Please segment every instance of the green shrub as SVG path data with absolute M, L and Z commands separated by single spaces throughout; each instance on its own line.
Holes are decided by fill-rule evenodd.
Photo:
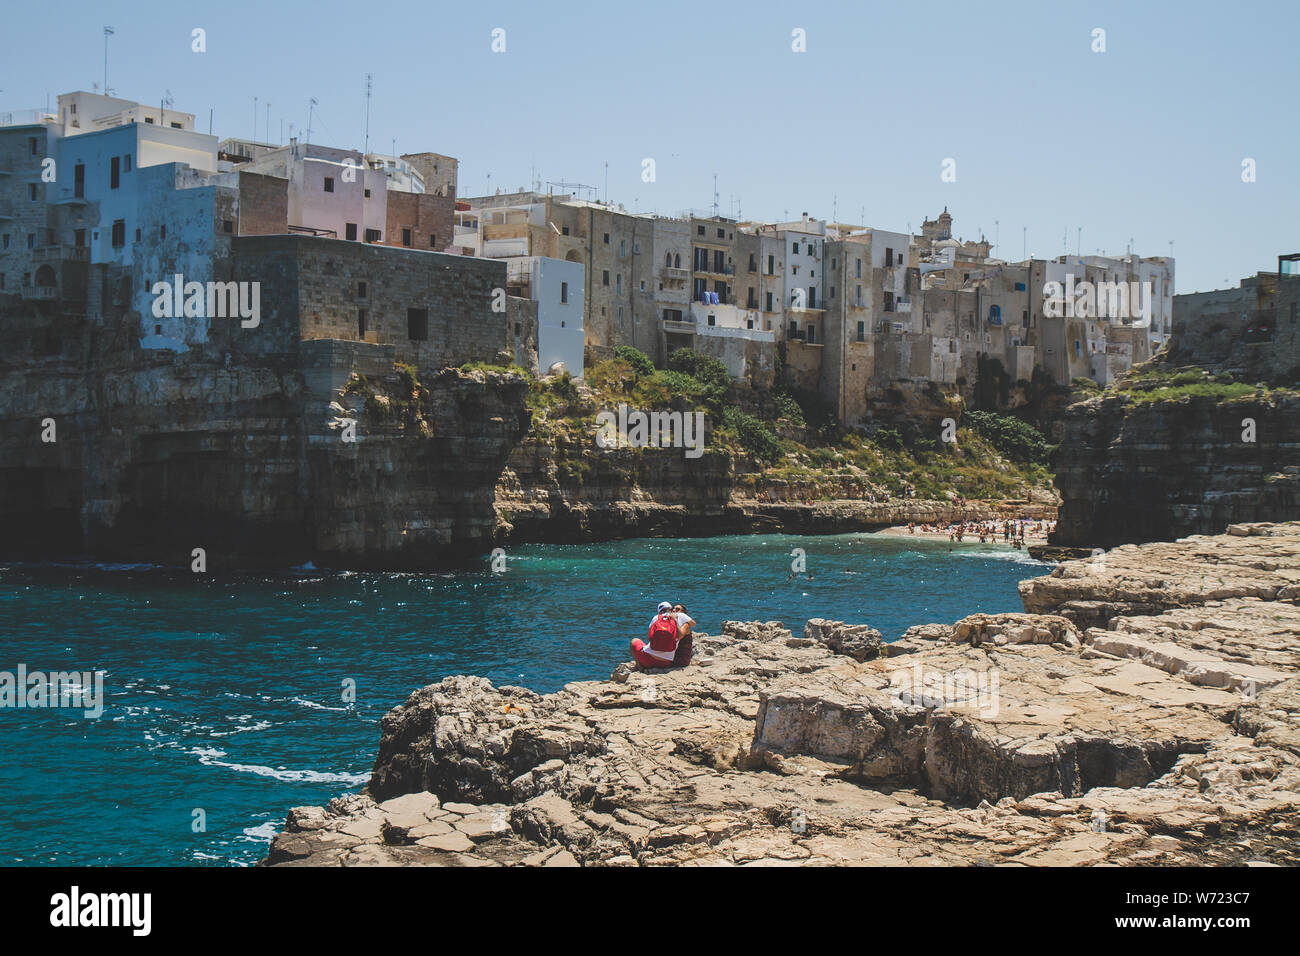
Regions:
M 901 451 L 904 444 L 902 436 L 896 428 L 888 427 L 880 427 L 871 435 L 871 439 L 878 447 L 893 451 Z
M 734 406 L 728 406 L 723 413 L 723 426 L 735 433 L 741 446 L 747 454 L 757 459 L 770 462 L 776 461 L 781 455 L 780 445 L 776 437 L 764 423 Z
M 991 443 L 998 453 L 1015 462 L 1044 465 L 1048 463 L 1052 448 L 1036 428 L 1013 416 L 981 411 L 969 411 L 962 422 Z
M 654 374 L 655 366 L 648 356 L 640 350 L 626 345 L 620 345 L 615 348 L 614 353 L 616 358 L 629 364 L 637 376 L 648 376 Z
M 774 395 L 774 401 L 776 406 L 778 417 L 786 419 L 800 426 L 807 425 L 803 409 L 794 396 L 786 392 L 780 392 Z
M 691 349 L 681 348 L 670 353 L 668 363 L 669 369 L 686 374 L 707 386 L 713 386 L 724 391 L 730 386 L 730 377 L 724 364 L 720 361 Z

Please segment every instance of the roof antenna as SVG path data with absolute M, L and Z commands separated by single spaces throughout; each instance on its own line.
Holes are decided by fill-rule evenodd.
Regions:
M 366 113 L 365 136 L 365 146 L 363 152 L 368 153 L 371 99 L 372 93 L 372 80 L 373 76 L 370 72 L 365 75 L 366 81 Z

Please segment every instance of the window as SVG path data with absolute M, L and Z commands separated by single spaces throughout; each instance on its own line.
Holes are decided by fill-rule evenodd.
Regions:
M 855 259 L 855 278 L 861 278 L 861 259 Z
M 860 320 L 857 324 L 857 342 L 865 342 L 865 329 L 866 323 Z
M 78 248 L 83 248 L 85 245 L 86 234 L 84 229 L 79 229 L 74 231 L 74 245 Z M 8 247 L 8 237 L 6 234 L 4 245 Z
M 162 225 L 160 225 L 160 232 L 159 236 L 161 240 L 166 238 L 166 228 L 165 224 Z
M 330 193 L 334 192 L 334 177 L 324 177 L 324 185 L 323 183 L 324 192 Z
M 603 233 L 603 241 L 605 245 L 609 245 L 610 241 L 610 233 Z
M 223 220 L 223 232 L 227 234 L 232 234 L 234 224 L 232 220 Z
M 10 234 L 4 234 L 0 242 L 0 248 L 8 249 L 10 245 Z
M 84 164 L 77 164 L 74 168 L 74 198 L 84 198 L 85 170 Z
M 30 155 L 38 155 L 39 145 L 39 137 L 29 137 L 29 143 Z
M 413 341 L 428 341 L 428 309 L 408 308 L 408 338 Z
M 570 227 L 566 225 L 562 227 L 562 236 L 566 236 L 570 235 Z
M 894 257 L 892 248 L 887 247 L 885 251 L 885 262 L 886 266 L 892 266 L 894 263 Z
M 817 308 L 816 287 L 809 286 L 808 295 L 809 308 L 813 309 Z M 810 333 L 811 331 L 811 325 L 810 327 Z
M 726 238 L 726 234 L 724 229 L 720 228 L 717 231 L 717 238 L 722 239 Z
M 562 282 L 561 284 L 560 303 L 568 303 L 568 282 Z
M 709 314 L 707 317 L 707 326 L 716 326 L 716 318 L 714 314 Z
M 364 198 L 371 198 L 371 191 L 368 187 L 363 190 Z
M 646 285 L 644 280 L 640 280 L 639 286 L 641 292 L 644 292 Z
M 749 254 L 748 271 L 751 272 L 757 272 L 756 258 L 753 254 Z
M 357 238 L 358 232 L 357 234 L 358 227 L 356 223 L 347 223 L 345 226 L 345 238 L 354 242 Z
M 806 339 L 809 344 L 814 344 L 816 335 L 815 328 L 815 324 L 809 323 L 806 330 Z
M 367 229 L 365 232 L 365 241 L 368 243 L 374 243 L 379 242 L 381 238 L 381 234 L 380 230 L 372 229 Z
M 177 122 L 170 123 L 171 128 L 178 129 L 182 129 L 182 123 Z
M 767 258 L 767 275 L 771 276 L 774 275 L 774 256 L 770 254 Z
M 1026 284 L 1022 282 L 1016 282 L 1014 286 L 1015 291 L 1026 291 Z
M 112 246 L 116 248 L 125 246 L 125 224 L 124 220 L 115 220 L 112 226 L 111 241 Z
M 681 268 L 681 260 L 680 253 L 674 254 L 674 268 Z
M 411 229 L 403 228 L 402 233 L 402 246 L 411 247 L 412 237 Z
M 665 268 L 672 268 L 672 252 L 665 253 Z
M 129 172 L 132 170 L 132 158 L 130 154 L 123 155 L 123 172 Z
M 28 184 L 29 200 L 34 202 L 38 200 L 39 189 L 38 184 L 34 183 Z
M 616 292 L 621 294 L 622 291 L 621 274 L 616 276 Z
M 357 297 L 360 299 L 365 299 L 368 295 L 368 284 L 364 281 L 358 281 L 357 286 Z
M 151 117 L 146 116 L 145 119 L 145 123 L 148 124 L 154 124 L 154 119 Z
M 751 319 L 746 319 L 746 328 L 751 330 L 754 329 L 754 321 Z
M 702 224 L 697 227 L 697 235 L 701 236 L 705 235 L 705 228 Z
M 799 245 L 797 241 L 792 244 L 792 253 L 796 255 L 799 253 Z
M 358 309 L 357 314 L 357 319 L 358 337 L 364 339 L 367 332 L 367 310 L 363 309 Z
M 430 234 L 429 239 L 429 248 L 436 248 L 436 234 Z
M 603 270 L 602 277 L 602 285 L 608 287 L 610 283 L 609 282 L 609 270 Z
M 756 308 L 757 302 L 756 290 L 752 286 L 747 289 L 747 308 Z
M 35 234 L 30 232 L 27 236 L 27 249 L 35 249 Z M 119 243 L 115 241 L 113 245 L 119 245 L 124 244 L 124 237 L 123 242 Z M 114 226 L 114 230 L 116 230 L 116 226 Z M 116 235 L 116 231 L 113 234 Z
M 765 295 L 764 311 L 770 312 L 773 311 L 773 293 L 768 291 Z
M 135 231 L 135 241 L 138 242 L 141 240 L 141 229 L 137 228 Z
M 1075 353 L 1076 357 L 1081 356 L 1081 345 L 1080 340 L 1075 340 L 1074 344 L 1075 348 Z
M 626 240 L 620 240 L 619 253 L 620 258 L 624 258 L 626 255 Z

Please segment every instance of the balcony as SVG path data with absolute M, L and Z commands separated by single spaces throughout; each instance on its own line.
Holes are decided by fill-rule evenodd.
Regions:
M 89 262 L 89 248 L 60 244 L 36 247 L 32 253 L 32 263 L 58 262 Z
M 665 332 L 671 332 L 693 334 L 697 331 L 697 326 L 693 319 L 674 320 L 670 319 L 661 319 L 661 325 Z
M 689 270 L 680 268 L 668 267 L 661 267 L 661 277 L 667 281 L 686 281 L 690 275 Z
M 31 285 L 22 287 L 21 292 L 21 298 L 25 300 L 42 301 L 51 301 L 57 299 L 59 295 L 58 287 L 52 286 L 41 286 Z

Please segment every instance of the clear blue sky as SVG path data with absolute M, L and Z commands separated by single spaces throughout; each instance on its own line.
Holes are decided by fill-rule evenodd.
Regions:
M 1300 251 L 1300 128 L 1294 102 L 1300 82 L 1293 4 L 1284 2 L 928 3 L 617 2 L 362 3 L 358 2 L 48 2 L 6 5 L 0 42 L 0 111 L 38 107 L 61 92 L 103 82 L 103 24 L 111 25 L 108 84 L 122 97 L 155 103 L 170 89 L 176 106 L 219 135 L 252 136 L 256 95 L 258 138 L 266 138 L 266 100 L 271 101 L 271 136 L 306 126 L 309 96 L 320 101 L 313 141 L 360 147 L 364 136 L 364 74 L 374 73 L 371 150 L 434 151 L 459 157 L 462 195 L 527 185 L 534 179 L 590 183 L 608 196 L 632 209 L 668 214 L 711 207 L 716 172 L 721 211 L 765 220 L 808 213 L 902 231 L 948 206 L 962 238 L 999 234 L 1001 255 L 1020 259 L 1025 226 L 1029 253 L 1045 257 L 1076 249 L 1081 226 L 1083 252 L 1121 253 L 1131 237 L 1141 255 L 1166 255 L 1173 239 L 1178 292 L 1216 289 L 1274 264 L 1277 253 Z M 207 29 L 207 53 L 190 52 L 193 27 Z M 1240 181 L 1245 156 L 1257 160 L 1257 183 Z M 957 182 L 940 182 L 941 162 L 957 159 Z M 491 52 L 491 30 L 506 30 L 506 53 Z M 806 30 L 807 53 L 791 52 L 793 29 Z M 645 157 L 656 160 L 657 182 L 640 181 Z M 1106 29 L 1106 53 L 1090 50 L 1095 27 Z

